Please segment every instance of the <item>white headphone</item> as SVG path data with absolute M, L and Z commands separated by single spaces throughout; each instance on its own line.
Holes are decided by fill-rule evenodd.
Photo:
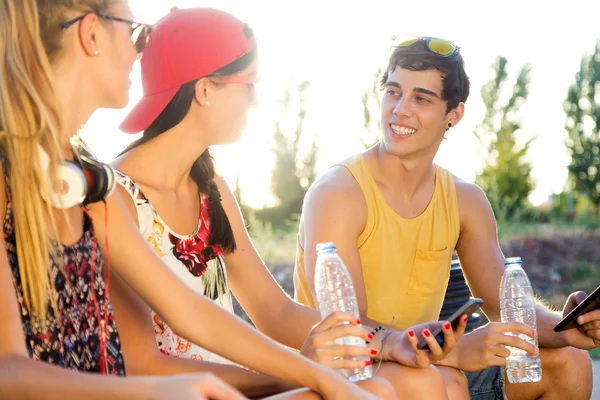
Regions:
M 51 203 L 53 207 L 64 209 L 73 207 L 79 204 L 87 205 L 98 201 L 102 201 L 114 191 L 116 180 L 116 173 L 109 165 L 98 161 L 82 140 L 72 140 L 74 161 L 66 160 L 56 168 L 58 181 L 53 185 L 50 175 L 50 158 L 40 144 L 39 149 L 40 165 L 49 185 L 50 199 L 43 198 Z

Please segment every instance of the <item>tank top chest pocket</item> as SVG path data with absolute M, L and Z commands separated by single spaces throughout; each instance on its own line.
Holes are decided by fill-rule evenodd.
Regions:
M 443 291 L 446 286 L 451 260 L 449 248 L 441 250 L 429 250 L 417 249 L 417 250 L 410 274 L 410 278 L 407 290 L 408 295 L 422 296 L 435 294 Z

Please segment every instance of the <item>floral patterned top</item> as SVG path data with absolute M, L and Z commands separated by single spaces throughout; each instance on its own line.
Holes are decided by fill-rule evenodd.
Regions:
M 119 336 L 108 295 L 105 302 L 104 259 L 100 253 L 91 219 L 85 213 L 83 236 L 71 247 L 54 242 L 60 262 L 52 261 L 50 274 L 56 291 L 56 300 L 59 316 L 55 315 L 53 307 L 48 304 L 46 327 L 33 323 L 26 307 L 17 257 L 15 230 L 8 175 L 8 167 L 4 157 L 0 152 L 0 158 L 3 165 L 7 199 L 6 215 L 3 224 L 7 253 L 20 311 L 28 355 L 33 359 L 50 363 L 69 369 L 85 372 L 101 373 L 103 364 L 108 375 L 126 375 Z M 106 357 L 101 357 L 100 330 L 102 320 L 106 321 Z
M 198 224 L 194 232 L 189 235 L 180 235 L 171 230 L 158 214 L 141 190 L 131 178 L 117 170 L 118 177 L 117 182 L 126 189 L 132 198 L 136 206 L 139 228 L 142 234 L 162 259 L 178 277 L 195 291 L 211 299 L 229 312 L 233 313 L 233 305 L 228 285 L 226 269 L 222 249 L 219 245 L 211 246 L 206 243 L 210 234 L 209 209 L 210 203 L 206 197 L 202 195 L 200 199 L 201 209 Z M 151 316 L 153 320 L 157 343 L 159 350 L 165 354 L 180 357 L 224 363 L 231 362 L 178 336 L 155 312 L 151 310 Z

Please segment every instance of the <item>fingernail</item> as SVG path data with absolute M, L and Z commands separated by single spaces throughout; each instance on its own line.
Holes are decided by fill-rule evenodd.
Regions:
M 583 317 L 579 317 L 577 320 L 577 323 L 581 325 L 582 325 L 584 324 Z
M 423 333 L 426 337 L 430 337 L 431 335 L 430 331 L 426 329 L 423 331 Z
M 464 315 L 462 319 L 464 323 L 465 322 L 468 320 L 468 316 L 466 314 L 465 317 Z
M 370 360 L 366 361 L 365 362 L 365 366 L 369 366 L 372 365 L 372 361 Z
M 360 325 L 362 323 L 360 322 L 362 321 L 358 320 L 356 321 L 357 325 Z
M 369 339 L 373 339 L 374 336 L 370 333 L 368 335 Z
M 450 330 L 451 328 L 451 327 L 450 323 L 446 323 L 444 326 L 444 327 L 446 330 Z
M 373 349 L 370 349 L 370 353 L 373 355 L 376 355 L 377 354 L 377 350 Z
M 415 335 L 414 331 L 412 330 L 411 329 L 408 333 L 410 337 L 414 337 Z

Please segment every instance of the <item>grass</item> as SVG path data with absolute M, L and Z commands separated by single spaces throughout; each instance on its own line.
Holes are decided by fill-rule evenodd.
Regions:
M 555 221 L 547 223 L 543 223 L 514 221 L 498 221 L 498 235 L 500 241 L 516 240 L 526 238 L 544 238 L 556 236 L 568 236 L 591 232 L 600 230 L 600 218 L 596 217 L 587 217 L 572 222 L 566 221 Z
M 247 224 L 252 241 L 259 254 L 267 264 L 294 264 L 296 251 L 297 235 L 296 226 L 283 230 L 276 230 L 267 224 L 263 224 L 251 215 L 248 219 Z

